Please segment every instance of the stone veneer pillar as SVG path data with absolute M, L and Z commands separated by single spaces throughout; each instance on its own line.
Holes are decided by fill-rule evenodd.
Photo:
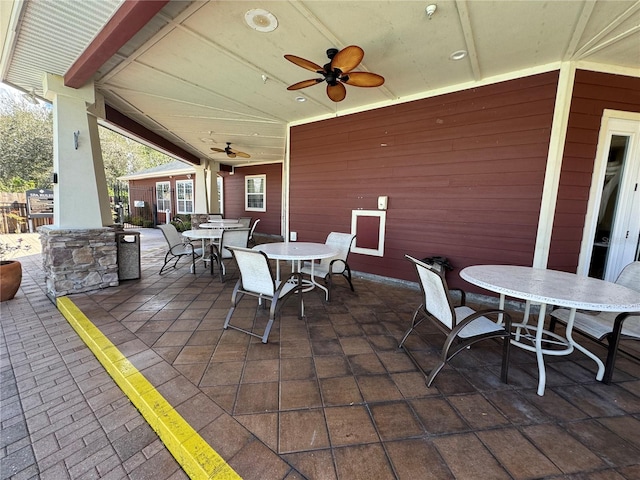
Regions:
M 209 214 L 198 214 L 192 213 L 191 216 L 191 229 L 200 229 L 199 225 L 202 223 L 207 223 L 209 218 Z
M 47 294 L 50 298 L 101 289 L 119 285 L 118 277 L 117 248 L 114 229 L 110 228 L 75 229 L 59 229 L 52 226 L 43 226 L 38 229 L 42 246 L 43 267 L 45 275 Z

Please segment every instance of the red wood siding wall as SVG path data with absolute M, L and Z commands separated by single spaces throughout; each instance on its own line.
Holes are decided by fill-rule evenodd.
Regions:
M 129 190 L 134 195 L 130 199 L 130 207 L 132 212 L 136 211 L 133 205 L 134 200 L 143 200 L 151 202 L 150 208 L 153 212 L 156 208 L 156 183 L 161 182 L 170 182 L 170 187 L 172 194 L 171 203 L 172 217 L 176 215 L 177 203 L 177 199 L 175 195 L 176 181 L 181 180 L 188 180 L 187 175 L 177 175 L 179 176 L 165 177 L 161 177 L 145 179 L 131 180 L 129 182 Z M 139 197 L 141 198 L 133 198 L 137 196 L 133 193 L 139 189 L 152 189 L 153 193 L 150 199 Z M 166 216 L 164 212 L 157 212 L 157 219 L 158 223 L 162 224 L 166 222 Z M 195 178 L 192 176 L 194 187 L 194 199 L 196 192 Z
M 282 188 L 282 164 L 269 164 L 265 165 L 244 167 L 236 167 L 234 175 L 229 175 L 228 173 L 220 172 L 224 179 L 224 215 L 228 218 L 236 218 L 242 216 L 250 216 L 255 220 L 259 218 L 260 222 L 256 228 L 256 232 L 275 235 L 281 235 Z M 245 212 L 245 190 L 244 179 L 246 175 L 262 175 L 266 175 L 266 193 L 267 207 L 266 212 Z
M 640 112 L 640 78 L 629 77 L 586 71 L 577 71 L 576 75 L 565 146 L 548 266 L 554 269 L 575 272 L 577 268 L 589 193 L 602 117 L 604 109 L 609 109 L 633 112 Z
M 389 196 L 384 258 L 351 253 L 350 264 L 354 270 L 415 281 L 415 273 L 403 254 L 418 256 L 443 255 L 449 257 L 456 269 L 449 277 L 451 285 L 462 285 L 456 271 L 470 264 L 489 263 L 528 265 L 532 263 L 558 75 L 553 72 L 295 127 L 291 130 L 291 231 L 298 231 L 298 241 L 324 241 L 330 231 L 350 232 L 351 211 L 357 209 L 377 210 L 377 196 Z

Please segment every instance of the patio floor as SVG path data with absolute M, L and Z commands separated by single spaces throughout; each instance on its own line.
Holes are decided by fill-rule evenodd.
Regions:
M 537 396 L 537 368 L 534 354 L 513 347 L 508 384 L 499 383 L 501 344 L 493 341 L 482 342 L 457 357 L 438 375 L 431 389 L 397 345 L 421 297 L 417 286 L 377 282 L 355 275 L 353 294 L 339 279 L 330 304 L 315 290 L 304 295 L 306 319 L 298 320 L 295 301 L 286 304 L 266 344 L 239 331 L 221 329 L 238 273 L 231 266 L 225 284 L 202 268 L 193 276 L 186 265 L 161 277 L 158 273 L 165 253 L 158 231 L 143 230 L 142 279 L 121 282 L 121 286 L 69 297 L 215 451 L 244 479 L 518 479 L 549 478 L 640 479 L 640 364 L 624 356 L 619 356 L 612 386 L 595 381 L 595 364 L 581 353 L 547 359 L 547 387 L 544 397 Z M 16 299 L 1 304 L 3 405 L 2 436 L 2 478 L 166 478 L 187 477 L 155 436 L 45 295 L 37 254 L 23 258 L 25 277 Z M 69 448 L 80 437 L 60 434 L 54 424 L 67 400 L 79 405 L 84 397 L 89 407 L 76 411 L 60 429 L 82 422 L 103 448 L 112 447 L 112 456 L 98 457 L 87 439 Z M 444 336 L 425 323 L 410 343 L 426 367 L 433 363 Z M 268 313 L 252 299 L 244 299 L 233 318 L 263 326 Z M 44 387 L 58 369 L 71 373 L 71 380 L 59 380 L 61 395 L 48 397 Z M 21 408 L 26 436 L 7 440 L 11 427 L 18 424 Z M 10 396 L 4 388 L 11 372 L 16 386 Z M 57 368 L 45 360 L 50 353 L 62 358 Z M 31 461 L 15 454 L 31 446 Z M 606 350 L 586 341 L 602 359 Z M 20 457 L 26 467 L 8 471 Z M 7 418 L 6 399 L 16 406 Z M 623 348 L 638 348 L 629 341 Z M 87 427 L 88 416 L 97 420 Z

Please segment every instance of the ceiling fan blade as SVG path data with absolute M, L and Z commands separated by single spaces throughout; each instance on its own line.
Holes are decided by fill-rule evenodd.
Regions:
M 251 156 L 245 152 L 236 151 L 234 152 L 238 157 L 245 158 L 250 158 Z
M 316 72 L 320 72 L 324 71 L 323 67 L 318 65 L 313 62 L 297 56 L 288 54 L 283 56 L 284 58 L 297 65 L 305 69 Z
M 323 79 L 308 79 L 310 80 L 305 80 L 294 84 L 287 87 L 287 90 L 296 90 L 308 87 L 314 85 L 315 85 L 323 81 Z
M 354 45 L 346 47 L 337 53 L 331 61 L 331 68 L 332 70 L 336 68 L 340 69 L 344 74 L 352 70 L 360 64 L 364 56 L 364 51 L 359 47 Z
M 364 72 L 352 72 L 347 75 L 348 79 L 344 80 L 340 79 L 340 80 L 349 85 L 361 87 L 377 87 L 382 85 L 385 81 L 384 77 L 374 73 Z
M 345 86 L 341 83 L 337 83 L 336 85 L 327 85 L 327 94 L 330 99 L 335 102 L 339 102 L 343 100 L 346 96 L 346 90 Z
M 230 158 L 236 158 L 236 154 L 234 152 L 228 151 L 227 152 L 227 156 Z
M 227 150 L 214 147 L 209 148 L 213 151 L 218 152 L 224 153 Z

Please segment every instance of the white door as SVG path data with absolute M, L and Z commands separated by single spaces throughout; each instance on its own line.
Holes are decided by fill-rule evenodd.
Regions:
M 594 171 L 594 187 L 599 190 L 595 203 L 589 210 L 591 214 L 591 252 L 589 262 L 589 276 L 615 281 L 623 267 L 634 260 L 638 260 L 640 233 L 640 192 L 638 186 L 640 182 L 640 118 L 620 118 L 610 117 L 603 125 L 598 148 L 599 157 L 596 162 L 596 171 Z

